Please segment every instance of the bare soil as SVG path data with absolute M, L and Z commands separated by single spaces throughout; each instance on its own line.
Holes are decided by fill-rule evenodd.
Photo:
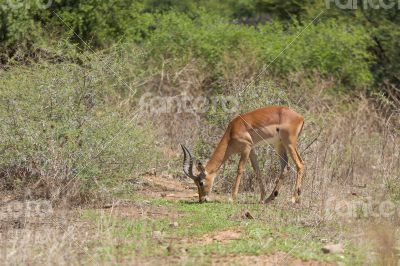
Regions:
M 215 241 L 217 242 L 224 243 L 226 242 L 240 239 L 243 233 L 239 230 L 226 230 L 222 231 L 216 232 L 212 234 L 206 234 L 201 237 L 195 238 L 189 238 L 181 239 L 181 244 L 205 244 L 209 244 Z
M 142 177 L 144 183 L 139 191 L 143 195 L 149 196 L 153 198 L 163 198 L 173 200 L 193 200 L 198 198 L 197 189 L 193 182 L 186 181 L 180 181 L 169 176 L 146 175 Z

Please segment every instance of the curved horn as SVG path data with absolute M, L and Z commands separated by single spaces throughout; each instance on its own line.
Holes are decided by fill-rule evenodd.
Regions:
M 182 148 L 184 154 L 183 169 L 184 173 L 189 177 L 193 179 L 194 179 L 198 178 L 193 174 L 193 158 L 190 152 L 185 146 L 181 144 L 181 148 Z

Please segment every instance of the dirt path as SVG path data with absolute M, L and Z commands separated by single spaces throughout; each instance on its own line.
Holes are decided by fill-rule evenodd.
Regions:
M 153 175 L 143 176 L 144 187 L 140 192 L 144 195 L 149 196 L 153 198 L 163 198 L 173 200 L 194 200 L 198 198 L 196 185 L 191 182 L 180 181 L 169 176 L 162 177 Z

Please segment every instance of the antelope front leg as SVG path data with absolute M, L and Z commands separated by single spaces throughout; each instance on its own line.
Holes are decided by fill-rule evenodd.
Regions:
M 235 200 L 237 197 L 238 192 L 241 179 L 241 176 L 245 168 L 245 165 L 249 157 L 251 147 L 247 147 L 242 151 L 241 156 L 239 163 L 237 172 L 237 176 L 232 190 L 232 200 Z

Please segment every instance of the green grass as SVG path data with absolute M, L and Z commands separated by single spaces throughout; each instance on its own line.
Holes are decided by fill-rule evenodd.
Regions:
M 389 194 L 392 200 L 399 201 L 400 201 L 400 183 L 399 181 L 391 180 L 392 181 L 387 181 L 386 186 L 386 187 L 389 192 Z
M 169 221 L 165 219 L 135 219 L 123 218 L 107 215 L 101 212 L 94 210 L 87 210 L 82 214 L 82 219 L 88 221 L 95 223 L 100 234 L 104 236 L 104 239 L 97 240 L 91 243 L 95 248 L 97 255 L 103 260 L 109 258 L 111 259 L 116 253 L 120 256 L 128 256 L 135 252 L 143 257 L 159 255 L 166 255 L 166 249 L 154 249 L 154 247 L 158 245 L 157 240 L 152 237 L 152 231 L 165 231 L 169 225 Z M 114 240 L 110 244 L 110 239 Z
M 90 210 L 84 213 L 83 219 L 94 221 L 99 227 L 109 231 L 114 239 L 118 239 L 117 244 L 105 241 L 98 243 L 96 251 L 103 259 L 116 253 L 123 256 L 131 256 L 135 254 L 144 258 L 151 256 L 166 256 L 171 255 L 167 250 L 168 246 L 173 245 L 178 253 L 184 248 L 190 257 L 201 258 L 208 257 L 212 254 L 222 256 L 230 254 L 242 254 L 251 255 L 272 254 L 278 251 L 290 253 L 290 256 L 306 260 L 314 260 L 345 263 L 353 265 L 362 264 L 364 251 L 353 246 L 350 242 L 346 243 L 345 254 L 323 254 L 321 250 L 323 245 L 319 238 L 330 238 L 334 232 L 324 232 L 323 224 L 316 228 L 297 225 L 294 220 L 298 214 L 296 209 L 283 211 L 270 206 L 266 207 L 258 204 L 214 203 L 201 204 L 179 201 L 171 201 L 163 199 L 149 199 L 150 204 L 167 207 L 171 212 L 176 212 L 180 214 L 177 219 L 178 227 L 168 226 L 173 221 L 164 218 L 156 219 L 143 218 L 137 219 L 120 218 L 113 216 L 105 216 L 99 212 Z M 201 242 L 205 234 L 212 235 L 220 231 L 229 230 L 241 231 L 241 238 L 236 240 L 206 243 Z M 256 219 L 241 219 L 240 214 L 245 209 L 249 211 Z M 153 231 L 161 231 L 163 235 L 163 240 L 157 240 L 152 237 Z M 183 244 L 182 239 L 197 239 L 197 241 L 188 241 L 188 244 Z M 288 221 L 282 224 L 282 219 Z M 265 221 L 263 217 L 270 217 Z

